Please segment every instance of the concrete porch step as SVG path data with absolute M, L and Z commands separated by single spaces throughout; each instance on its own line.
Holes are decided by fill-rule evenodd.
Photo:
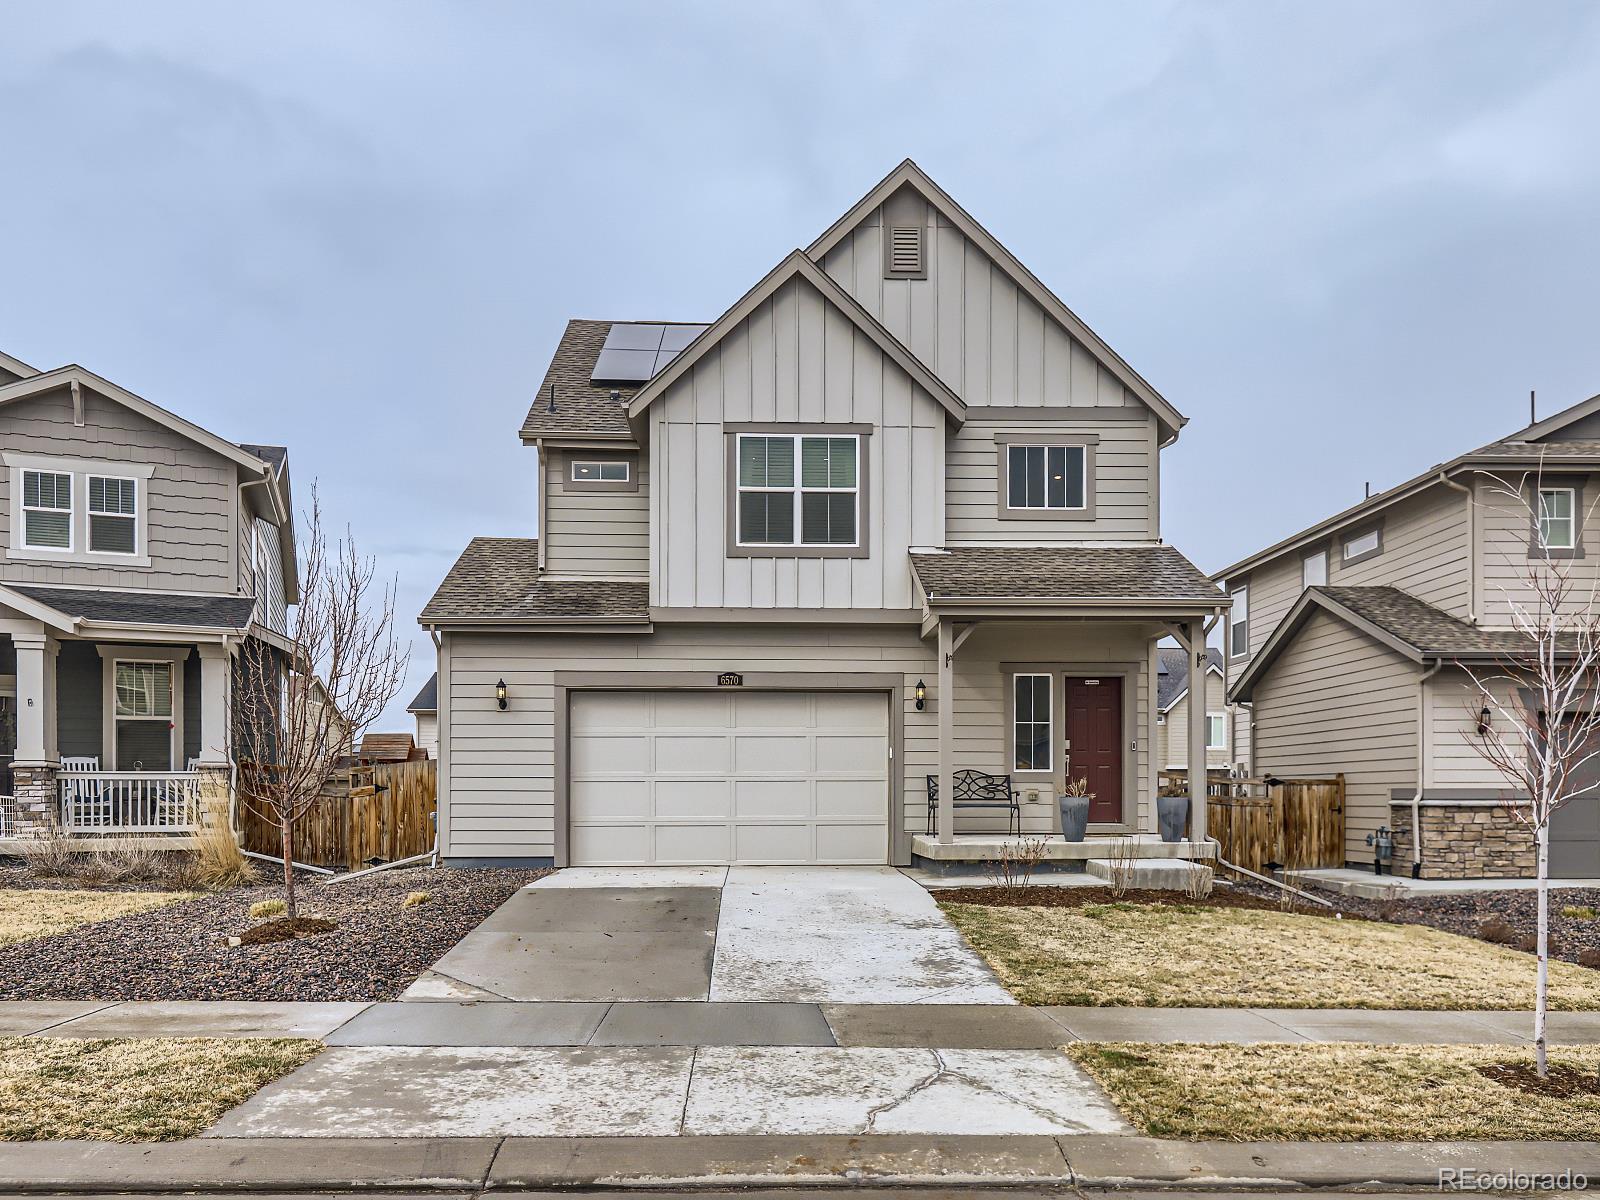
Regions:
M 1177 859 L 1147 859 L 1135 859 L 1130 865 L 1132 874 L 1132 888 L 1181 891 L 1190 880 L 1197 878 L 1210 868 Z M 1088 859 L 1085 864 L 1087 874 L 1110 881 L 1117 865 L 1114 859 Z

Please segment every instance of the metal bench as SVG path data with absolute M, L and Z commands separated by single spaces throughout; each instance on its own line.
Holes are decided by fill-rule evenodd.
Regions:
M 1011 776 L 1007 774 L 991 774 L 975 770 L 963 769 L 952 773 L 952 801 L 954 809 L 1005 808 L 1008 812 L 1008 833 L 1021 834 L 1021 822 L 1019 794 L 1012 786 Z M 928 804 L 926 833 L 932 836 L 936 831 L 938 803 L 938 775 L 927 775 L 926 780 Z

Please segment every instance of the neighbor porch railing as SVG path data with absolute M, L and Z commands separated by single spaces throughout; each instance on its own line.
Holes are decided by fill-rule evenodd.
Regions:
M 67 833 L 144 834 L 179 834 L 191 832 L 198 827 L 200 810 L 200 775 L 196 772 L 103 772 L 63 771 L 57 775 L 61 824 Z
M 16 826 L 16 805 L 15 796 L 8 794 L 0 794 L 0 838 L 7 838 L 15 836 Z

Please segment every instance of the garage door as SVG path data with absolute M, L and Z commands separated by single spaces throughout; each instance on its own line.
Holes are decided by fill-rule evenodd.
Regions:
M 574 865 L 778 863 L 881 864 L 888 859 L 888 733 L 886 696 L 870 693 L 656 691 L 652 692 L 572 692 L 569 717 L 569 861 Z
M 1550 815 L 1550 856 L 1549 873 L 1552 878 L 1600 878 L 1600 793 L 1589 791 L 1570 799 Z M 1595 773 L 1600 772 L 1600 758 L 1590 758 L 1581 764 L 1573 783 L 1575 791 L 1593 785 Z

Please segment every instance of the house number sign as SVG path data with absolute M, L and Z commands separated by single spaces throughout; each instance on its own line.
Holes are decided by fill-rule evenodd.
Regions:
M 720 673 L 717 677 L 717 687 L 743 687 L 744 679 L 741 673 L 728 671 Z

